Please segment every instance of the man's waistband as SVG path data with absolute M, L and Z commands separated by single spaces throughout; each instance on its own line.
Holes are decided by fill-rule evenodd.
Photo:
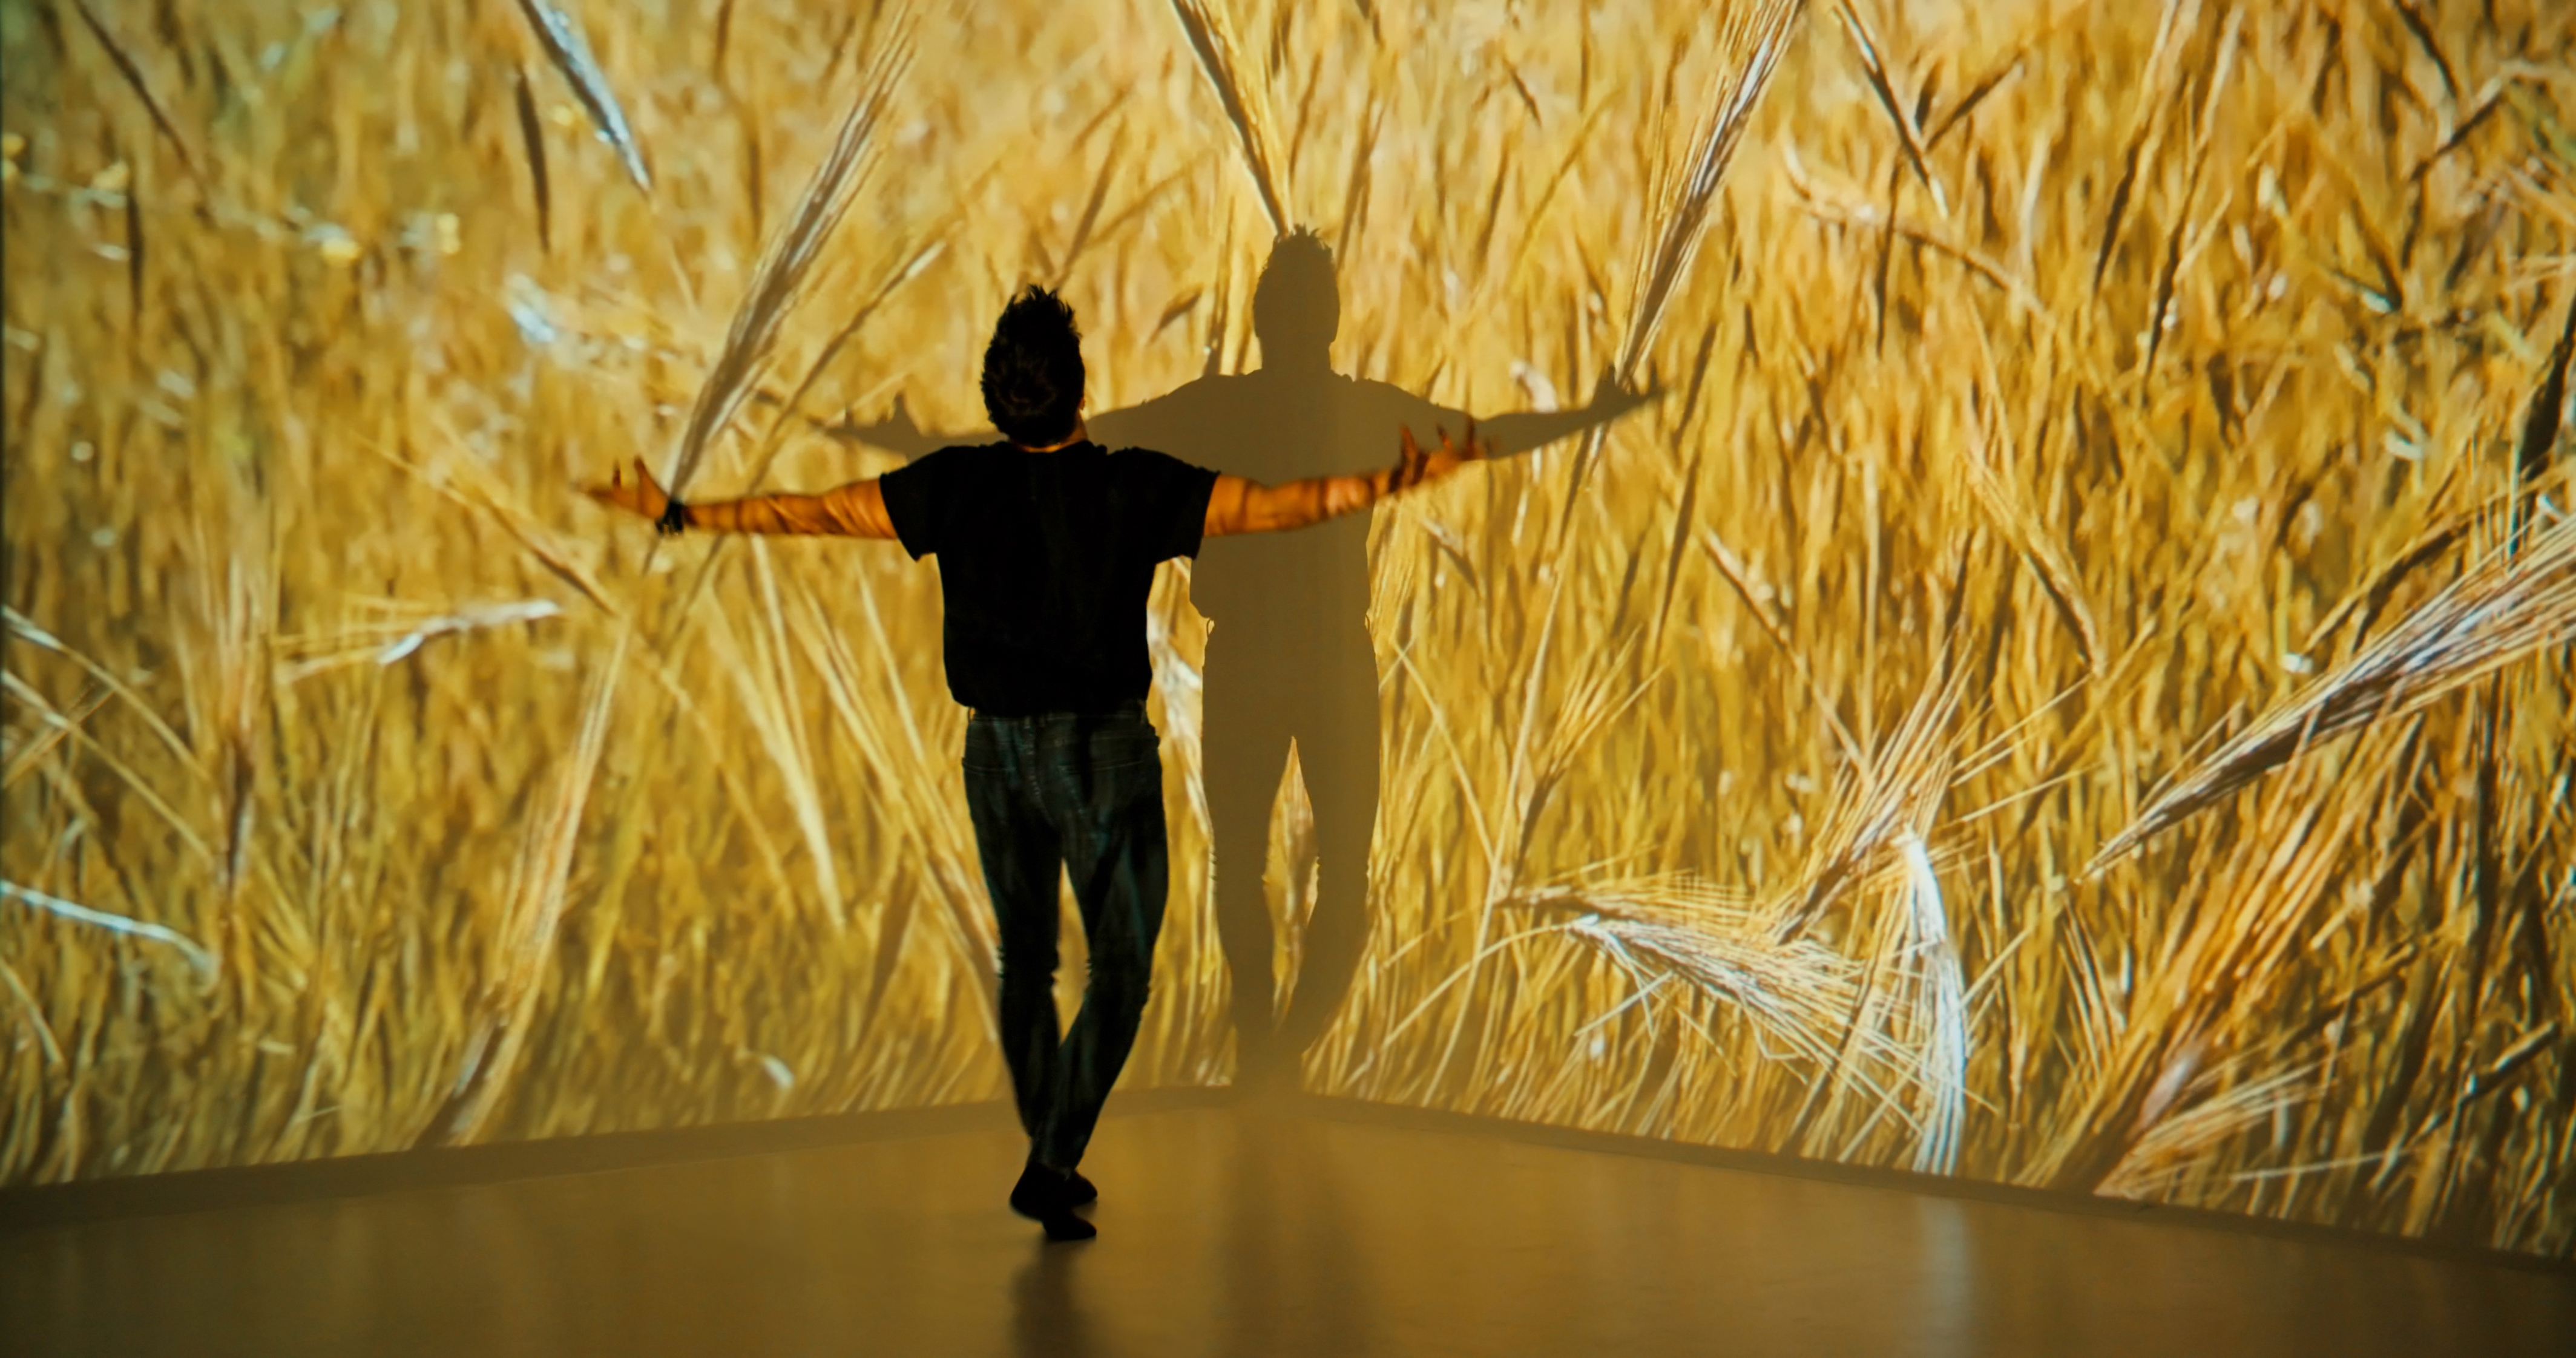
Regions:
M 1061 724 L 1118 719 L 1144 720 L 1146 704 L 1143 699 L 1133 699 L 1103 711 L 1058 711 L 1023 714 L 1004 714 L 969 708 L 970 724 L 1023 724 L 1030 725 Z

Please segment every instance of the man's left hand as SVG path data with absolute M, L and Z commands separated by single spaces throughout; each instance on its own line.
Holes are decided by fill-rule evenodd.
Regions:
M 613 473 L 610 483 L 587 486 L 584 492 L 601 503 L 658 521 L 665 517 L 671 500 L 666 491 L 652 475 L 641 457 L 633 460 L 630 476 L 624 468 Z
M 1453 441 L 1446 428 L 1438 429 L 1439 443 L 1437 449 L 1425 450 L 1416 443 L 1409 427 L 1400 430 L 1400 459 L 1389 485 L 1390 493 L 1435 481 L 1453 473 L 1468 462 L 1484 460 L 1490 456 L 1490 446 L 1477 440 L 1473 420 L 1467 424 L 1462 440 Z

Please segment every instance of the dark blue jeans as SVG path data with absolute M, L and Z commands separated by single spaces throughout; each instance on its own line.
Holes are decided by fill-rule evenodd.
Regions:
M 1020 1117 L 1038 1160 L 1061 1171 L 1076 1167 L 1135 1038 L 1148 993 L 1151 958 L 1165 908 L 1168 866 L 1158 735 L 1138 703 L 1112 714 L 977 715 L 970 720 L 962 763 L 969 807 L 1000 937 L 1000 1035 Z M 1084 999 L 1070 1033 L 1060 1037 L 1052 986 L 1058 962 L 1059 866 L 1069 875 L 1088 943 L 1089 975 Z

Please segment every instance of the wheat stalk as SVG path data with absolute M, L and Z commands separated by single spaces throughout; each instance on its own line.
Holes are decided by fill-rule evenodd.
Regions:
M 585 811 L 607 739 L 613 705 L 632 629 L 621 624 L 609 652 L 591 675 L 573 747 L 565 757 L 541 812 L 526 822 L 509 898 L 487 972 L 480 1023 L 469 1045 L 448 1107 L 427 1132 L 432 1142 L 471 1142 L 484 1136 L 516 1074 L 556 948 Z
M 39 890 L 0 879 L 0 898 L 11 899 L 52 916 L 175 947 L 201 973 L 211 979 L 219 969 L 215 956 L 196 941 L 165 926 L 79 905 Z
M 2095 854 L 2084 873 L 2097 875 L 2162 831 L 2203 811 L 2326 739 L 2389 717 L 2418 711 L 2486 676 L 2535 655 L 2576 644 L 2576 517 L 2561 517 L 2531 538 L 2522 553 L 2498 549 L 2343 663 L 2268 711 L 2201 763 L 2179 774 Z
M 108 54 L 120 75 L 144 106 L 154 126 L 179 158 L 183 170 L 202 193 L 211 191 L 185 138 L 181 136 L 162 103 L 153 93 L 138 64 L 95 11 L 89 0 L 74 0 L 75 9 L 90 32 Z
M 1283 164 L 1273 145 L 1267 101 L 1259 87 L 1244 80 L 1242 63 L 1232 29 L 1222 7 L 1207 0 L 1172 0 L 1173 10 L 1236 136 L 1248 172 L 1275 235 L 1285 235 L 1290 229 Z
M 561 606 L 551 600 L 540 598 L 472 604 L 407 626 L 400 622 L 374 624 L 321 638 L 279 638 L 274 649 L 303 657 L 278 668 L 276 683 L 288 686 L 318 674 L 351 665 L 371 662 L 380 667 L 393 665 L 416 654 L 431 638 L 561 617 Z
M 1931 193 L 1938 213 L 1947 216 L 1949 199 L 1943 186 L 1928 164 L 1928 141 L 1913 113 L 1896 91 L 1875 33 L 1849 0 L 1836 0 L 1836 13 L 1847 35 L 1851 38 L 1874 95 L 1896 131 L 1908 165 Z
M 1895 847 L 1905 869 L 1904 898 L 1909 939 L 1907 950 L 1918 973 L 1916 1026 L 1927 1035 L 1915 1073 L 1926 1102 L 1912 1168 L 1921 1173 L 1951 1173 L 1956 1169 L 1964 1128 L 1971 1050 L 1964 974 L 1948 920 L 1938 876 L 1922 836 L 1910 829 L 1899 833 Z
M 649 195 L 653 186 L 639 146 L 612 87 L 594 57 L 582 28 L 559 8 L 545 0 L 518 0 L 520 9 L 543 50 L 571 88 L 593 122 L 618 155 L 621 166 L 638 189 Z M 542 219 L 546 196 L 543 165 L 533 138 L 530 143 Z M 527 125 L 522 107 L 523 128 Z
M 851 104 L 832 145 L 809 179 L 785 225 L 767 243 L 719 354 L 700 389 L 667 480 L 671 495 L 681 495 L 716 434 L 727 426 L 755 384 L 784 321 L 803 296 L 809 274 L 875 160 L 876 134 L 913 54 L 912 9 L 900 3 L 883 22 L 879 39 L 858 79 Z
M 1956 755 L 1951 731 L 1964 691 L 1964 675 L 1955 669 L 1936 675 L 1920 692 L 1898 727 L 1868 758 L 1837 773 L 1835 794 L 1806 872 L 1777 913 L 1776 934 L 1784 943 L 1807 931 L 1844 889 L 1863 880 L 1873 867 L 1934 822 L 1940 801 L 1948 792 Z
M 1726 173 L 1805 11 L 1804 0 L 1750 0 L 1728 7 L 1719 27 L 1717 46 L 1723 56 L 1717 64 L 1683 170 L 1660 197 L 1657 232 L 1635 263 L 1632 309 L 1616 362 L 1616 378 L 1623 383 L 1634 381 L 1673 296 L 1685 280 L 1702 243 L 1706 223 Z
M 1631 311 L 1609 379 L 1623 389 L 1633 385 L 1674 293 L 1681 287 L 1701 246 L 1707 220 L 1727 170 L 1804 11 L 1804 0 L 1752 0 L 1729 7 L 1719 25 L 1719 58 L 1682 173 L 1661 188 L 1658 211 L 1660 226 L 1633 266 Z M 1558 553 L 1564 552 L 1589 471 L 1605 445 L 1610 425 L 1594 423 L 1578 446 L 1565 483 L 1563 506 L 1557 527 Z M 1551 590 L 1542 631 L 1553 632 L 1558 592 Z
M 1786 1055 L 1820 1069 L 1832 1062 L 1839 1032 L 1857 989 L 1858 967 L 1843 955 L 1808 939 L 1779 943 L 1754 915 L 1728 896 L 1684 877 L 1663 877 L 1591 885 L 1543 887 L 1511 895 L 1496 903 L 1499 909 L 1575 916 L 1560 927 L 1564 934 L 1596 948 L 1633 974 L 1663 972 L 1746 1016 Z

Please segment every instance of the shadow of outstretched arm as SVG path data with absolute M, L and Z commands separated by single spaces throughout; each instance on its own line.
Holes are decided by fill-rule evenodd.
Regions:
M 899 393 L 886 419 L 863 425 L 849 418 L 823 427 L 822 432 L 841 442 L 868 446 L 900 454 L 910 460 L 945 447 L 989 443 L 998 435 L 988 427 L 979 431 L 944 434 L 926 433 L 916 426 L 902 397 Z
M 1514 412 L 1481 419 L 1437 404 L 1389 383 L 1318 376 L 1260 381 L 1237 377 L 1203 378 L 1133 406 L 1087 417 L 1087 433 L 1108 447 L 1148 447 L 1271 483 L 1303 476 L 1372 469 L 1390 460 L 1405 429 L 1427 446 L 1444 431 L 1460 436 L 1472 421 L 1491 458 L 1518 455 L 1624 416 L 1661 397 L 1661 389 L 1627 392 L 1604 377 L 1591 404 L 1574 410 Z M 822 429 L 838 441 L 881 449 L 913 459 L 944 447 L 992 442 L 993 429 L 932 433 L 919 429 L 900 395 L 885 418 L 866 425 L 847 419 Z
M 1256 402 L 1247 403 L 1248 394 L 1233 378 L 1213 377 L 1193 380 L 1163 394 L 1124 408 L 1087 415 L 1085 422 L 1089 437 L 1107 447 L 1147 447 L 1185 458 L 1218 458 L 1238 440 L 1248 423 L 1276 416 Z M 1241 470 L 1218 462 L 1220 470 Z
M 1574 410 L 1514 412 L 1475 420 L 1476 430 L 1490 446 L 1490 457 L 1506 457 L 1539 449 L 1558 440 L 1620 418 L 1664 396 L 1662 389 L 1650 387 L 1642 391 L 1628 391 L 1617 386 L 1605 372 L 1589 405 Z M 1461 412 L 1444 412 L 1444 418 L 1462 424 L 1467 417 Z

